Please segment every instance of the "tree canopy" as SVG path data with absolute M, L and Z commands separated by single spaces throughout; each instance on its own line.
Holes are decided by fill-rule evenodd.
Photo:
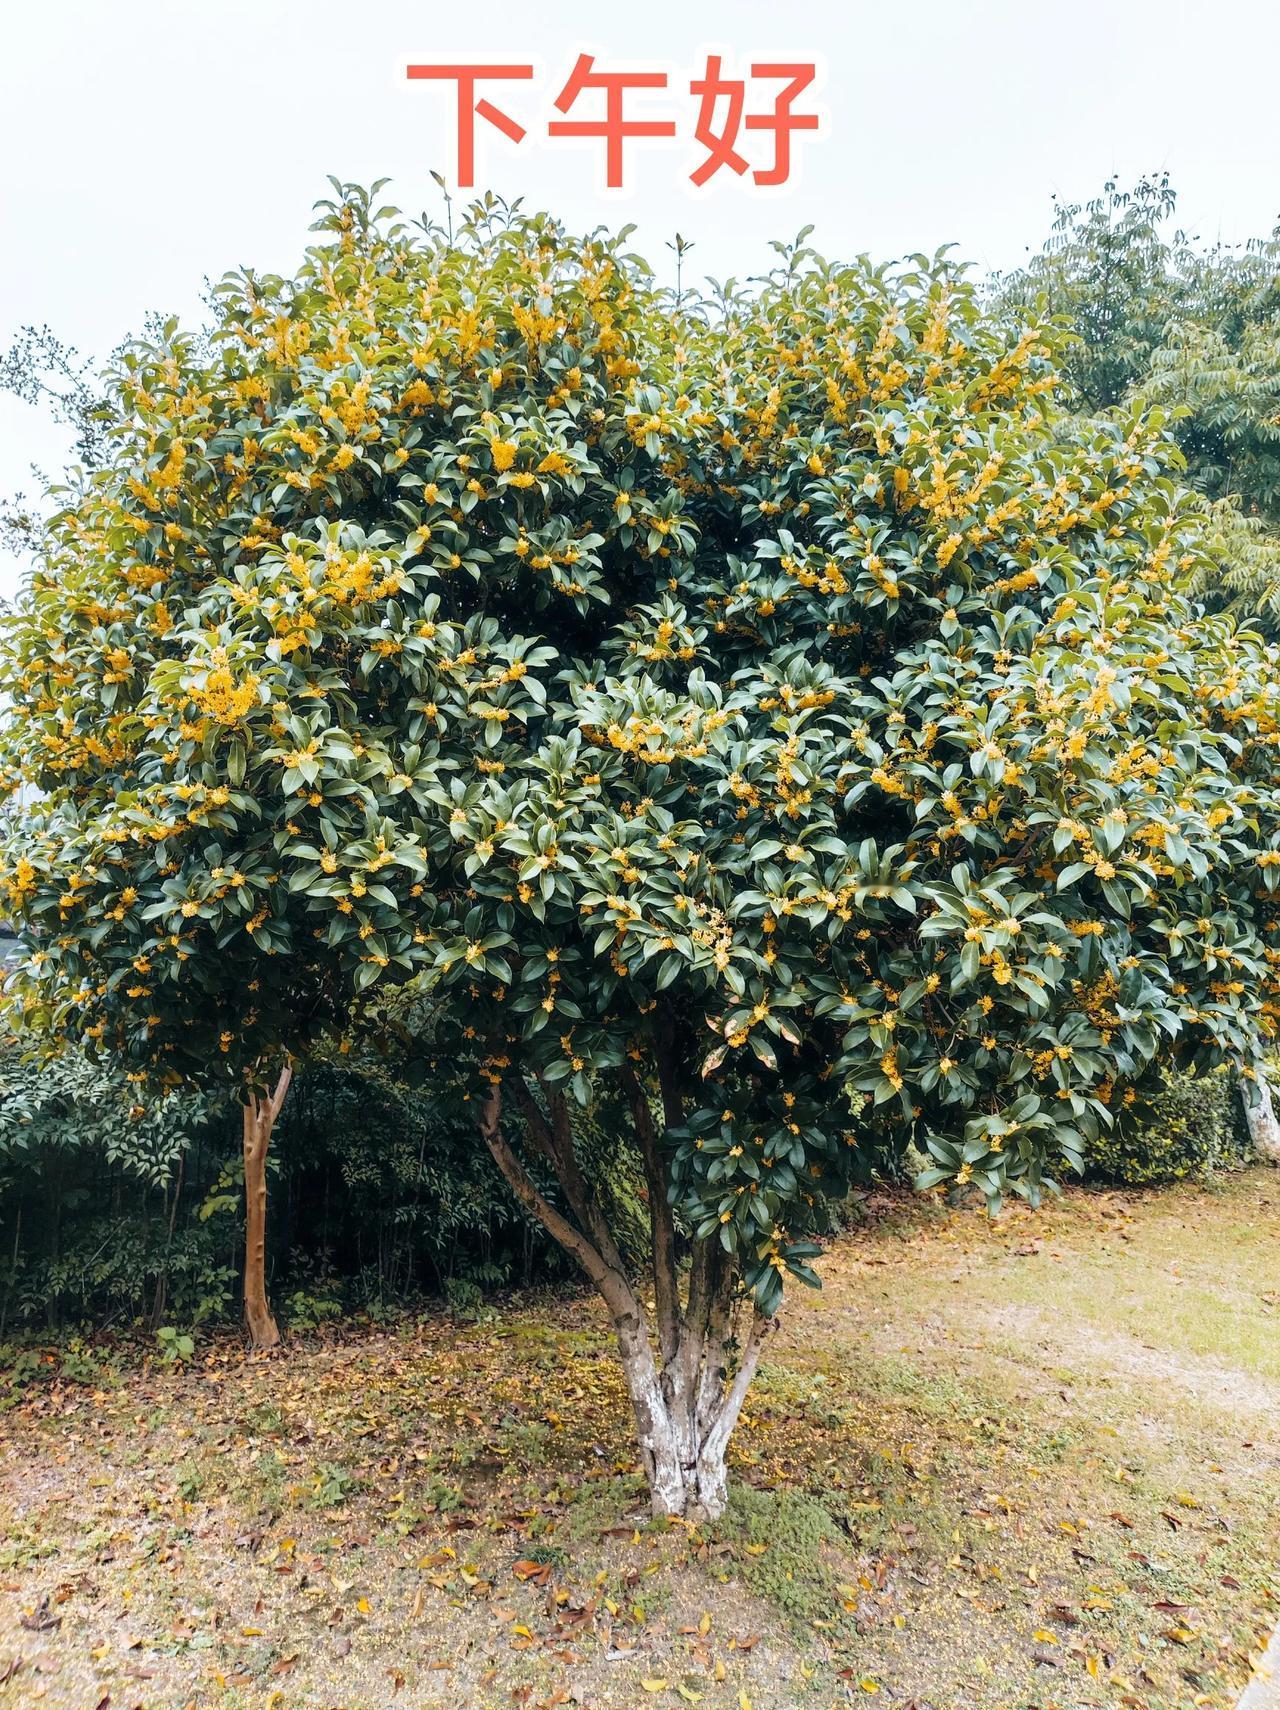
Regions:
M 7 838 L 3 886 L 33 952 L 19 979 L 29 1019 L 166 1078 L 251 1075 L 346 1026 L 353 1002 L 375 997 L 416 1025 L 520 1199 L 582 1263 L 613 1311 L 656 1503 L 675 1512 L 717 1509 L 726 1439 L 787 1279 L 812 1283 L 816 1204 L 914 1143 L 930 1158 L 921 1181 L 1035 1198 L 1167 1055 L 1252 1057 L 1275 1028 L 1276 679 L 1259 639 L 1195 607 L 1185 590 L 1202 557 L 1203 521 L 1158 414 L 1089 421 L 1057 411 L 1053 329 L 1006 330 L 950 261 L 832 264 L 797 241 L 765 280 L 674 300 L 617 238 L 482 202 L 458 236 L 407 224 L 348 186 L 323 208 L 319 240 L 294 278 L 238 273 L 220 283 L 212 332 L 126 348 L 110 381 L 112 452 L 51 526 L 42 566 L 4 633 L 7 691 L 28 710 L 3 735 L 10 778 L 42 792 Z M 649 1180 L 657 1330 L 577 1161 L 574 1113 L 607 1100 Z M 554 1172 L 555 1202 L 533 1185 L 530 1153 Z

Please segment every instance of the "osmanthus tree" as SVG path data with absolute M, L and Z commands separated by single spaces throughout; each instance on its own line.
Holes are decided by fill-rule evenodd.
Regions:
M 297 276 L 226 280 L 208 347 L 179 338 L 128 353 L 113 383 L 120 451 L 52 527 L 47 566 L 8 628 L 9 682 L 31 714 L 6 732 L 14 767 L 45 793 L 8 842 L 7 894 L 33 949 L 22 983 L 32 1013 L 162 1073 L 265 1078 L 263 1065 L 301 1054 L 363 994 L 423 1041 L 442 1098 L 456 1088 L 515 1195 L 582 1266 L 611 1311 L 655 1511 L 700 1518 L 724 1506 L 726 1446 L 788 1280 L 814 1285 L 822 1201 L 915 1145 L 932 1155 L 921 1185 L 1036 1198 L 1168 1054 L 1253 1056 L 1276 1025 L 1277 689 L 1266 650 L 1224 618 L 1202 619 L 1178 588 L 1195 566 L 1195 530 L 1155 422 L 1086 425 L 1054 416 L 1051 354 L 1035 328 L 1011 342 L 949 263 L 836 266 L 797 246 L 755 288 L 673 303 L 619 239 L 480 204 L 458 237 L 403 226 L 343 189 Z M 628 1265 L 582 1165 L 578 1136 L 605 1111 L 647 1178 L 653 1239 L 643 1276 Z
M 158 343 L 127 346 L 105 381 L 107 454 L 46 526 L 37 572 L 3 624 L 4 778 L 13 798 L 6 822 L 4 898 L 30 953 L 12 980 L 24 1033 L 56 1052 L 66 1042 L 122 1064 L 138 1081 L 233 1083 L 242 1102 L 246 1237 L 243 1302 L 251 1341 L 264 1348 L 280 1341 L 264 1282 L 268 1145 L 297 1057 L 345 1025 L 354 996 L 384 969 L 409 970 L 418 934 L 405 911 L 422 864 L 403 822 L 407 778 L 400 732 L 379 732 L 378 690 L 354 702 L 343 670 L 368 597 L 385 602 L 402 580 L 370 542 L 316 556 L 310 581 L 297 558 L 279 573 L 288 596 L 257 579 L 253 556 L 288 523 L 331 511 L 354 453 L 335 458 L 333 494 L 286 449 L 305 340 L 279 326 L 262 341 L 236 318 L 258 289 L 249 277 L 224 288 L 225 314 L 212 342 L 184 337 L 171 322 Z M 322 905 L 301 880 L 309 870 L 319 879 Z
M 1032 302 L 1062 318 L 1074 336 L 1063 353 L 1064 394 L 1070 408 L 1127 417 L 1136 408 L 1165 410 L 1185 462 L 1182 478 L 1206 500 L 1203 551 L 1193 587 L 1211 608 L 1227 607 L 1276 640 L 1280 595 L 1280 284 L 1276 237 L 1235 245 L 1209 244 L 1172 227 L 1177 198 L 1166 176 L 1145 178 L 1127 190 L 1110 180 L 1089 204 L 1059 206 L 1049 241 L 1026 268 L 996 281 L 995 298 L 1016 324 Z M 1265 1074 L 1241 1084 L 1255 1149 L 1264 1157 L 1280 1157 L 1280 1131 Z

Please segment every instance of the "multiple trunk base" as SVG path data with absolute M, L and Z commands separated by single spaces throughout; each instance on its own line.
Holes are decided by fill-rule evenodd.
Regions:
M 736 1298 L 736 1269 L 717 1241 L 699 1241 L 692 1256 L 686 1297 L 682 1300 L 673 1224 L 652 1113 L 632 1073 L 623 1071 L 649 1191 L 655 1326 L 653 1335 L 643 1306 L 574 1153 L 570 1114 L 564 1099 L 554 1088 L 544 1088 L 545 1112 L 522 1080 L 513 1083 L 528 1143 L 553 1166 L 570 1214 L 560 1212 L 540 1193 L 501 1129 L 502 1087 L 495 1081 L 479 1120 L 481 1134 L 518 1200 L 583 1268 L 611 1312 L 654 1513 L 699 1522 L 719 1517 L 727 1501 L 726 1450 L 772 1322 Z
M 676 1517 L 697 1525 L 721 1517 L 729 1499 L 726 1454 L 728 1431 L 699 1433 L 696 1422 L 678 1408 L 655 1419 L 650 1403 L 633 1395 L 632 1400 L 638 1423 L 644 1420 L 646 1440 L 641 1441 L 642 1460 L 650 1490 L 651 1509 L 656 1516 Z
M 727 1502 L 726 1450 L 772 1322 L 735 1303 L 733 1269 L 717 1243 L 704 1240 L 694 1251 L 686 1300 L 681 1300 L 672 1223 L 652 1115 L 633 1074 L 623 1071 L 649 1188 L 657 1347 L 644 1310 L 576 1158 L 569 1113 L 563 1097 L 545 1088 L 546 1113 L 522 1081 L 515 1088 L 528 1140 L 553 1167 L 572 1215 L 562 1215 L 539 1192 L 501 1130 L 502 1088 L 494 1083 L 480 1118 L 480 1133 L 517 1198 L 587 1273 L 611 1310 L 654 1514 L 697 1522 L 717 1519 Z M 291 1070 L 284 1068 L 270 1096 L 249 1095 L 242 1110 L 246 1230 L 244 1297 L 246 1326 L 254 1349 L 274 1349 L 282 1339 L 267 1299 L 265 1281 L 267 1193 L 266 1164 L 272 1130 L 290 1083 Z M 1280 1164 L 1280 1125 L 1266 1078 L 1258 1073 L 1255 1100 L 1242 1099 L 1256 1155 Z M 740 1334 L 734 1313 L 747 1321 Z
M 696 1523 L 719 1518 L 727 1503 L 726 1450 L 772 1322 L 744 1309 L 748 1324 L 741 1342 L 731 1330 L 730 1296 L 732 1272 L 724 1265 L 724 1278 L 715 1290 L 704 1319 L 684 1314 L 669 1358 L 661 1366 L 654 1354 L 643 1319 L 615 1323 L 622 1366 L 636 1422 L 637 1436 L 655 1515 L 677 1517 Z

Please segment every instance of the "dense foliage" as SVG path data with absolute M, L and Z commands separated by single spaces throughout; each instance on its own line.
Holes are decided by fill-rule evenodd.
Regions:
M 463 1102 L 516 1194 L 591 1274 L 614 1312 L 654 1491 L 698 1462 L 698 1504 L 723 1501 L 723 1445 L 786 1278 L 810 1282 L 819 1204 L 915 1143 L 932 1156 L 921 1182 L 1036 1197 L 1151 1077 L 1163 1055 L 1251 1058 L 1275 1027 L 1276 681 L 1258 640 L 1198 611 L 1183 590 L 1200 562 L 1201 508 L 1179 485 L 1159 414 L 1090 421 L 1056 412 L 1051 337 L 1035 324 L 1010 337 L 950 262 L 836 265 L 798 245 L 755 290 L 673 303 L 620 240 L 481 205 L 459 237 L 405 226 L 351 189 L 334 202 L 297 277 L 228 277 L 207 341 L 167 327 L 110 376 L 113 452 L 51 526 L 42 566 L 4 633 L 6 685 L 29 712 L 4 732 L 10 779 L 43 792 L 7 838 L 3 883 L 33 952 L 19 979 L 27 1023 L 161 1078 L 251 1078 L 346 1028 L 353 994 L 373 999 Z M 582 1111 L 626 1111 L 616 1131 L 644 1167 L 651 1211 L 658 1347 L 613 1231 L 581 1168 Z M 554 1206 L 529 1172 L 539 1159 L 559 1184 Z M 756 1315 L 734 1344 L 733 1304 L 744 1296 Z M 683 1245 L 693 1252 L 686 1300 L 675 1269 Z
M 1217 1169 L 1239 1167 L 1249 1156 L 1251 1141 L 1233 1078 L 1224 1071 L 1171 1075 L 1147 1098 L 1125 1114 L 1124 1120 L 1098 1136 L 1091 1146 L 1086 1164 L 1091 1179 L 1136 1187 L 1162 1185 L 1186 1179 L 1202 1179 Z
M 0 1338 L 7 1327 L 109 1317 L 124 1310 L 132 1317 L 163 1307 L 167 1296 L 188 1322 L 203 1318 L 229 1294 L 235 1272 L 207 1261 L 198 1232 L 183 1228 L 175 1242 L 175 1221 L 170 1215 L 170 1184 L 217 1126 L 219 1113 L 200 1092 L 169 1091 L 150 1096 L 72 1050 L 48 1060 L 33 1059 L 9 1039 L 0 1048 Z M 169 1296 L 168 1278 L 177 1282 Z

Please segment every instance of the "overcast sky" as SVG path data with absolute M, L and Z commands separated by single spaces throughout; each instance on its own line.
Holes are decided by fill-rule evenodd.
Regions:
M 411 0 L 30 0 L 7 8 L 0 29 L 0 145 L 5 263 L 0 270 L 0 342 L 26 323 L 46 323 L 89 355 L 104 356 L 153 309 L 199 318 L 202 281 L 237 265 L 291 269 L 327 173 L 362 181 L 389 175 L 388 197 L 410 212 L 440 205 L 429 169 L 454 175 L 456 154 L 453 86 L 407 80 L 409 62 L 530 61 L 537 69 L 532 83 L 485 86 L 484 92 L 529 130 L 519 146 L 477 123 L 477 186 L 551 208 L 576 227 L 637 222 L 636 246 L 669 269 L 665 243 L 677 228 L 697 244 L 686 265 L 693 274 L 750 274 L 768 259 L 767 242 L 812 222 L 821 248 L 886 258 L 951 242 L 983 268 L 1013 266 L 1041 244 L 1052 215 L 1051 195 L 1086 200 L 1113 171 L 1124 180 L 1168 168 L 1180 193 L 1180 223 L 1204 237 L 1235 241 L 1270 231 L 1280 216 L 1280 132 L 1275 95 L 1280 8 L 1262 0 L 914 0 L 910 6 L 869 0 L 636 0 L 632 3 L 441 4 Z M 789 184 L 766 192 L 721 172 L 699 193 L 686 180 L 701 154 L 690 138 L 695 105 L 686 90 L 711 51 L 722 53 L 727 74 L 767 60 L 818 61 L 822 85 L 796 104 L 821 113 L 821 131 L 797 139 Z M 623 191 L 603 189 L 603 144 L 545 137 L 555 98 L 580 51 L 594 52 L 601 68 L 666 70 L 670 91 L 631 97 L 636 114 L 676 119 L 677 139 L 629 143 Z M 66 456 L 65 440 L 32 409 L 0 396 L 0 491 L 31 490 L 30 463 L 56 470 Z M 12 591 L 18 567 L 0 558 L 0 593 Z

